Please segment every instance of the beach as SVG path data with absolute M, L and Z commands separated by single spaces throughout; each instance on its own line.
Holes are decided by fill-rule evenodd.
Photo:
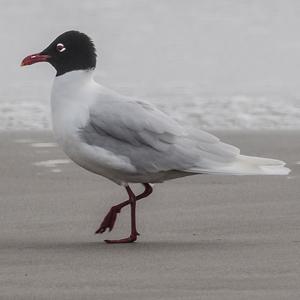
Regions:
M 300 84 L 299 1 L 240 1 L 232 0 L 186 1 L 94 0 L 36 1 L 3 0 L 0 11 L 1 56 L 0 83 L 0 300 L 119 300 L 255 300 L 300 299 Z M 137 228 L 141 235 L 135 244 L 108 245 L 103 240 L 127 237 L 130 231 L 129 208 L 122 209 L 112 232 L 94 235 L 110 207 L 128 199 L 125 190 L 104 178 L 87 172 L 70 161 L 55 142 L 51 133 L 50 96 L 56 70 L 46 63 L 20 68 L 20 62 L 28 55 L 41 52 L 59 35 L 70 30 L 86 33 L 93 41 L 97 50 L 97 66 L 94 72 L 95 81 L 107 88 L 136 99 L 149 101 L 179 121 L 214 133 L 225 141 L 239 147 L 243 154 L 284 160 L 292 171 L 288 176 L 193 176 L 154 185 L 154 193 L 137 204 Z M 143 189 L 136 184 L 133 188 L 137 194 Z
M 241 148 L 243 154 L 271 157 L 284 160 L 293 171 L 287 176 L 193 176 L 155 185 L 153 195 L 137 204 L 138 229 L 141 234 L 136 244 L 110 245 L 104 243 L 104 238 L 118 238 L 127 236 L 130 229 L 129 210 L 123 209 L 112 232 L 96 236 L 94 232 L 111 206 L 125 200 L 126 196 L 124 189 L 101 177 L 89 173 L 72 163 L 56 145 L 49 131 L 0 132 L 1 141 L 0 220 L 0 299 L 165 299 L 229 299 L 300 299 L 300 205 L 299 196 L 300 174 L 300 131 L 229 131 L 215 133 L 224 140 Z M 137 192 L 140 187 L 133 187 Z

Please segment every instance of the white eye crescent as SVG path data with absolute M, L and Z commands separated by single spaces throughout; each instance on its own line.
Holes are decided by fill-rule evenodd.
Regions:
M 56 46 L 57 51 L 61 53 L 62 52 L 63 52 L 67 49 L 65 47 L 62 43 L 58 43 Z

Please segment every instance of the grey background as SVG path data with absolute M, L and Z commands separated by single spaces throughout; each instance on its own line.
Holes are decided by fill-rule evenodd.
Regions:
M 59 34 L 70 29 L 76 29 L 87 33 L 95 40 L 99 54 L 97 76 L 102 82 L 114 86 L 123 86 L 132 87 L 140 91 L 158 89 L 168 86 L 190 87 L 201 88 L 201 92 L 226 94 L 239 92 L 246 93 L 286 93 L 299 94 L 300 62 L 299 20 L 300 6 L 299 1 L 283 0 L 246 1 L 230 0 L 218 1 L 214 0 L 200 1 L 193 0 L 181 1 L 168 0 L 160 1 L 129 0 L 71 1 L 1 0 L 0 23 L 1 49 L 0 47 L 1 62 L 0 77 L 7 87 L 16 84 L 16 80 L 24 79 L 24 73 L 19 71 L 19 62 L 25 55 L 42 49 Z M 26 72 L 26 79 L 29 85 L 33 80 L 45 83 L 54 72 L 43 65 L 36 65 L 36 72 Z M 38 91 L 46 95 L 44 88 L 49 88 L 47 84 Z
M 92 37 L 97 47 L 99 58 L 95 76 L 97 81 L 122 93 L 154 102 L 162 108 L 180 118 L 187 119 L 206 129 L 263 129 L 300 129 L 300 87 L 299 83 L 300 63 L 299 21 L 300 5 L 299 1 L 283 0 L 245 1 L 235 0 L 183 1 L 169 0 L 159 1 L 129 0 L 73 1 L 1 0 L 0 5 L 1 66 L 0 71 L 0 130 L 47 129 L 51 128 L 48 106 L 54 71 L 49 65 L 39 64 L 26 68 L 19 68 L 20 60 L 26 55 L 41 51 L 57 36 L 65 31 L 73 29 L 83 31 Z

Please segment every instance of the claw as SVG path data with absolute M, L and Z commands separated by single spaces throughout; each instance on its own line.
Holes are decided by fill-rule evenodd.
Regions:
M 120 209 L 116 207 L 112 207 L 108 213 L 103 220 L 99 228 L 95 233 L 95 234 L 99 234 L 103 233 L 108 229 L 110 232 L 113 228 L 117 217 L 118 212 L 119 214 L 121 210 Z
M 138 234 L 132 234 L 127 238 L 125 238 L 117 240 L 105 240 L 106 243 L 111 244 L 127 243 L 132 243 L 136 241 L 137 237 Z

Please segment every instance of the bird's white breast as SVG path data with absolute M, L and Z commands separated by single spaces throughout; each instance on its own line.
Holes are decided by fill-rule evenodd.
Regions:
M 78 128 L 84 127 L 89 117 L 89 107 L 95 98 L 95 91 L 94 82 L 92 79 L 92 72 L 88 71 L 74 71 L 55 78 L 52 90 L 51 97 L 52 124 L 54 133 L 57 140 L 67 154 L 71 151 L 75 151 L 78 144 L 78 140 L 79 138 L 77 132 Z
M 52 124 L 54 133 L 57 141 L 67 155 L 75 162 L 82 167 L 90 171 L 104 176 L 120 184 L 122 181 L 114 178 L 112 170 L 106 166 L 108 160 L 113 167 L 113 163 L 119 164 L 119 158 L 111 153 L 100 147 L 90 145 L 81 140 L 79 131 L 86 126 L 89 119 L 90 107 L 100 96 L 102 87 L 93 81 L 91 71 L 74 71 L 55 78 L 51 96 Z

